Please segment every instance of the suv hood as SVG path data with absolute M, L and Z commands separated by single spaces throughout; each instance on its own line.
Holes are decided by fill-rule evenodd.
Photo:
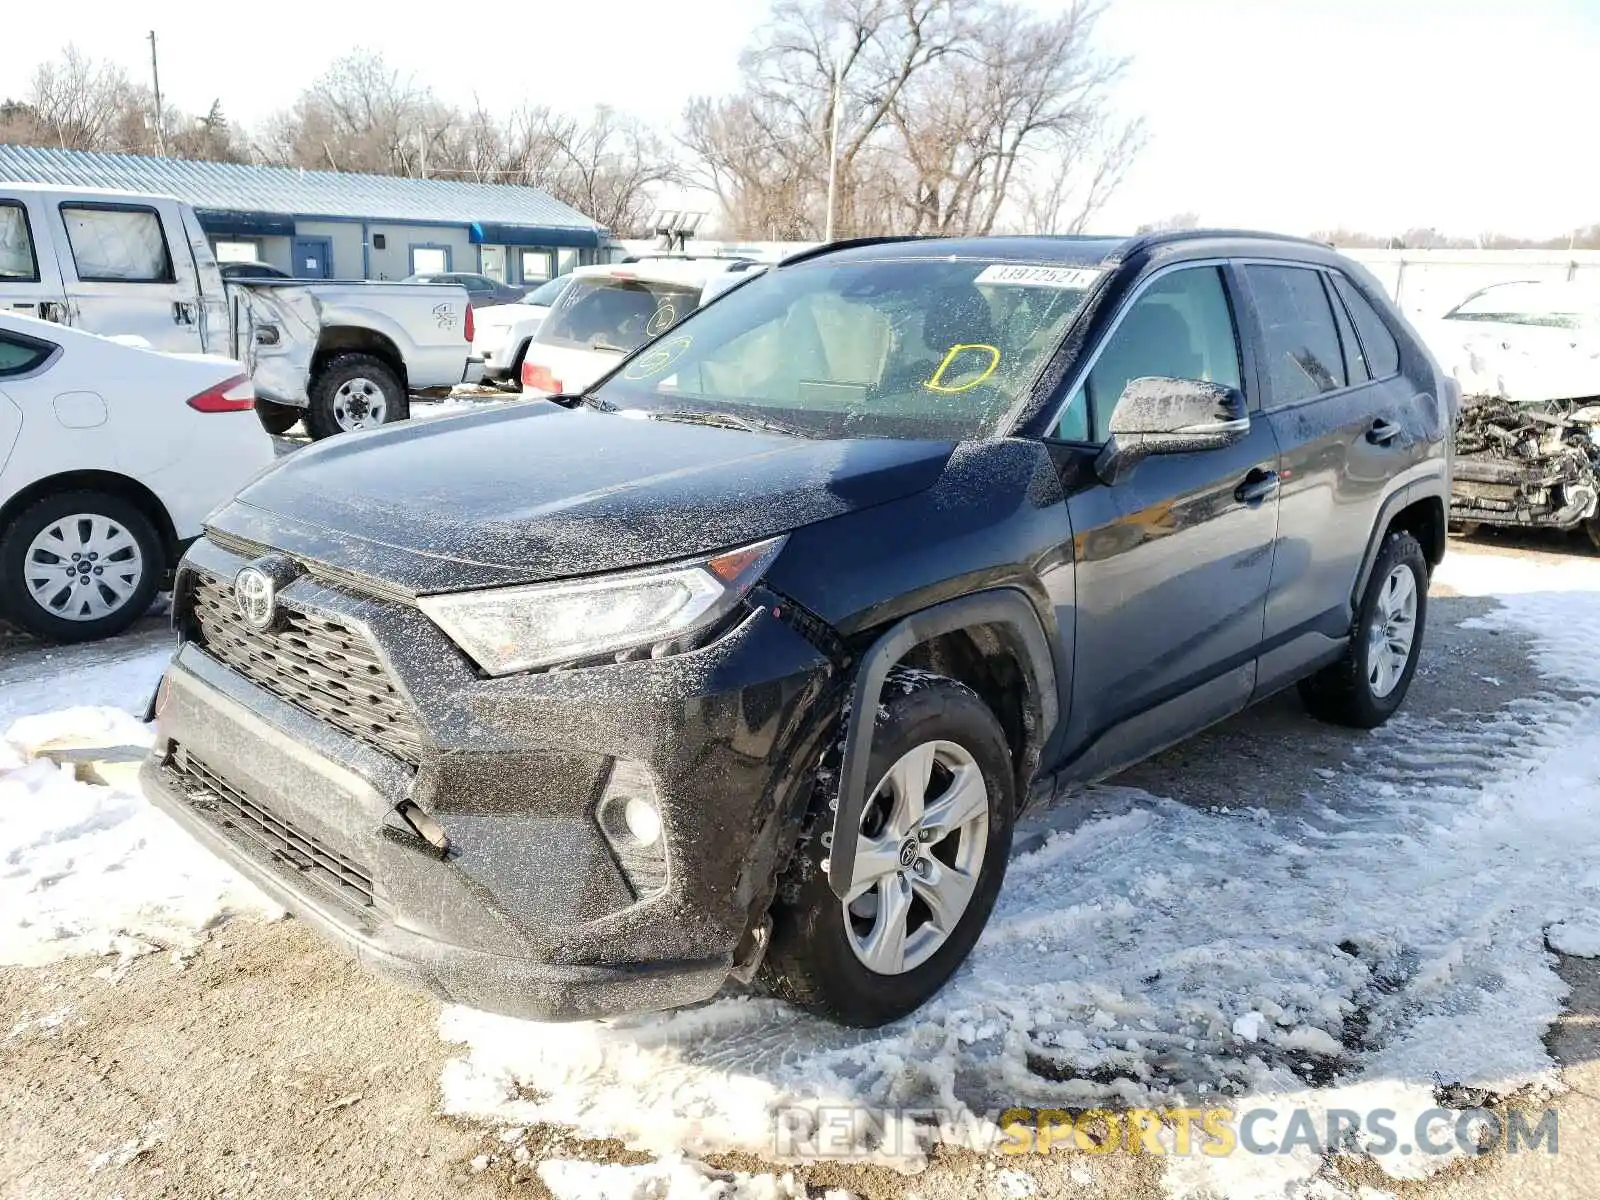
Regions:
M 647 565 L 740 545 L 919 492 L 937 481 L 953 449 L 953 443 L 878 439 L 816 440 L 652 420 L 533 402 L 482 413 L 410 423 L 369 433 L 341 435 L 298 453 L 244 489 L 232 504 L 212 516 L 209 529 L 368 577 L 410 595 L 549 580 Z

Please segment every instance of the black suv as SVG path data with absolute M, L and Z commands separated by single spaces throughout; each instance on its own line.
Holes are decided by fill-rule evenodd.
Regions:
M 834 244 L 792 259 L 678 323 L 586 393 L 333 440 L 296 454 L 219 511 L 181 566 L 174 609 L 181 644 L 152 706 L 160 731 L 144 780 L 166 811 L 288 906 L 367 961 L 468 1005 L 537 1018 L 574 1018 L 697 1003 L 738 977 L 833 1019 L 869 1026 L 905 1015 L 937 990 L 977 940 L 1001 886 L 1017 812 L 1056 781 L 1100 778 L 1296 682 L 1316 717 L 1376 727 L 1403 702 L 1423 640 L 1429 572 L 1444 554 L 1455 397 L 1416 335 L 1365 271 L 1321 245 L 1255 234 L 1190 232 L 1135 238 L 890 239 Z

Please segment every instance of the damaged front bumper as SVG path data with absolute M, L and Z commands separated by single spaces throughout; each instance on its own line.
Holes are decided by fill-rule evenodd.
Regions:
M 722 639 L 682 656 L 494 679 L 483 678 L 416 608 L 305 573 L 278 593 L 291 622 L 271 638 L 241 632 L 219 611 L 221 589 L 249 559 L 203 538 L 180 571 L 178 617 L 184 639 L 162 685 L 156 744 L 142 777 L 155 802 L 216 853 L 365 964 L 456 1002 L 520 1017 L 561 1020 L 674 1007 L 707 999 L 744 963 L 809 792 L 809 772 L 838 692 L 831 662 L 768 607 L 758 604 Z M 660 817 L 660 835 L 649 845 L 635 844 L 619 815 L 630 797 L 650 800 Z
M 1491 525 L 1568 530 L 1595 519 L 1600 509 L 1600 448 L 1595 439 L 1600 423 L 1600 404 L 1590 401 L 1513 402 L 1497 398 L 1469 397 L 1463 404 L 1457 430 L 1450 520 L 1458 525 Z

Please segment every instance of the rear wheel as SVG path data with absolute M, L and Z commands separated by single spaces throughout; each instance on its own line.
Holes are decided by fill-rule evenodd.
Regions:
M 284 434 L 301 420 L 305 413 L 299 408 L 257 398 L 255 405 L 255 411 L 264 429 L 270 434 L 276 436 Z
M 1309 711 L 1323 721 L 1368 730 L 1384 723 L 1403 703 L 1416 669 L 1424 635 L 1427 606 L 1428 564 L 1419 544 L 1409 532 L 1390 532 L 1379 552 L 1356 615 L 1351 642 L 1342 658 L 1300 684 L 1300 693 Z
M 312 384 L 309 407 L 305 415 L 307 427 L 313 438 L 322 439 L 340 433 L 372 428 L 407 419 L 409 412 L 408 398 L 394 371 L 387 363 L 371 355 L 352 353 L 337 356 L 327 364 Z
M 89 641 L 122 632 L 148 610 L 165 571 L 166 559 L 161 539 L 144 512 L 121 497 L 93 491 L 69 491 L 46 497 L 27 507 L 0 535 L 0 606 L 9 619 L 40 637 L 63 642 Z
M 831 890 L 823 865 L 828 854 L 821 835 L 832 815 L 820 788 L 815 831 L 798 849 L 774 904 L 772 940 L 758 977 L 768 992 L 818 1014 L 849 1025 L 873 1027 L 913 1012 L 937 992 L 967 956 L 986 923 L 1002 883 L 1011 842 L 1015 786 L 1009 747 L 996 718 L 976 694 L 955 680 L 919 673 L 895 672 L 885 685 L 868 771 L 873 787 L 861 818 L 851 885 L 843 900 Z

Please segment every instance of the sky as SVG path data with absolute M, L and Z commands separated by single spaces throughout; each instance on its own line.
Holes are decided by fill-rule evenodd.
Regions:
M 1204 224 L 1260 227 L 1294 233 L 1341 227 L 1387 233 L 1425 225 L 1467 237 L 1487 230 L 1549 237 L 1600 220 L 1600 158 L 1590 146 L 1595 71 L 1600 63 L 1600 0 L 1108 0 L 1100 31 L 1105 50 L 1132 60 L 1116 99 L 1121 110 L 1145 119 L 1150 142 L 1123 187 L 1094 223 L 1098 231 L 1115 232 L 1178 213 L 1195 212 Z M 372 47 L 447 100 L 507 111 L 526 100 L 574 110 L 603 102 L 671 129 L 688 98 L 736 87 L 738 54 L 766 15 L 765 0 L 700 0 L 687 7 L 621 0 L 559 5 L 490 0 L 459 6 L 329 4 L 326 0 L 274 0 L 271 20 L 237 25 L 250 33 L 224 33 L 213 19 L 176 20 L 182 6 L 135 6 L 120 0 L 74 0 L 70 26 L 41 4 L 8 13 L 0 54 L 0 95 L 24 93 L 33 67 L 69 42 L 148 79 L 150 28 L 157 29 L 163 94 L 169 103 L 201 112 L 219 97 L 230 120 L 247 126 L 288 105 L 335 57 L 359 47 Z M 1061 7 L 1065 0 L 1034 0 L 1042 12 Z

